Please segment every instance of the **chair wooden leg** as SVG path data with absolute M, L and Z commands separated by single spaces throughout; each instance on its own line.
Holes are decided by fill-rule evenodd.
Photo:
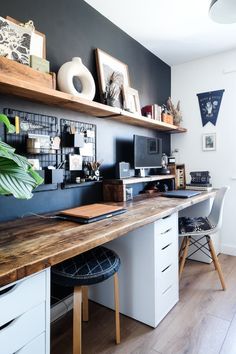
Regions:
M 74 288 L 74 292 L 73 317 L 73 354 L 82 354 L 82 327 L 81 318 L 82 292 L 82 287 L 78 286 Z
M 82 286 L 82 315 L 83 321 L 87 321 L 89 320 L 88 303 L 88 287 L 86 286 Z
M 214 264 L 219 276 L 223 291 L 224 290 L 226 290 L 226 285 L 224 279 L 222 270 L 216 253 L 214 248 L 213 243 L 210 237 L 208 236 L 207 235 L 207 239 L 209 247 L 209 248 Z
M 119 305 L 119 288 L 118 279 L 118 275 L 116 272 L 114 275 L 114 291 L 115 309 L 115 314 L 116 332 L 116 344 L 120 344 L 120 322 Z
M 179 279 L 181 278 L 183 270 L 186 260 L 188 253 L 189 246 L 191 237 L 187 236 L 186 237 L 186 242 L 185 247 L 183 251 L 183 255 L 180 262 L 179 273 Z
M 186 244 L 186 237 L 183 237 L 183 240 L 182 240 L 179 252 L 179 262 L 181 260 L 183 251 Z

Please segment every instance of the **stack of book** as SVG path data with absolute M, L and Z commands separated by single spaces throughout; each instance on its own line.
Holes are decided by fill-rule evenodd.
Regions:
M 156 104 L 151 104 L 153 105 L 149 105 L 145 106 L 141 109 L 142 115 L 150 118 L 156 120 L 161 121 L 161 106 L 160 106 Z
M 188 184 L 186 184 L 186 189 L 191 190 L 206 191 L 211 191 L 212 189 L 212 184 L 208 183 L 204 184 L 192 183 Z

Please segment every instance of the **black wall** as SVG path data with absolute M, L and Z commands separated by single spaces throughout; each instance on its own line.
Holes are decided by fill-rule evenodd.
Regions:
M 51 70 L 57 72 L 61 65 L 75 56 L 79 56 L 92 73 L 97 83 L 94 49 L 98 47 L 127 64 L 129 68 L 131 86 L 139 91 L 141 106 L 151 103 L 164 103 L 170 94 L 170 67 L 109 21 L 82 0 L 53 0 L 49 1 L 43 0 L 36 2 L 28 0 L 23 0 L 19 2 L 12 0 L 1 2 L 1 11 L 0 15 L 4 17 L 8 15 L 24 22 L 32 19 L 37 29 L 47 35 L 47 58 L 51 64 Z M 170 140 L 169 135 L 108 120 L 99 119 L 75 112 L 33 103 L 9 96 L 0 95 L 0 113 L 4 107 L 14 108 L 39 113 L 51 114 L 60 118 L 77 119 L 81 121 L 88 121 L 97 125 L 97 159 L 103 159 L 103 173 L 105 177 L 110 175 L 111 168 L 117 160 L 125 159 L 122 153 L 131 142 L 134 134 L 163 137 L 163 150 L 168 154 L 170 150 Z M 17 200 L 11 197 L 0 197 L 0 221 L 8 220 L 19 217 L 28 212 L 45 212 L 101 200 L 101 186 L 95 186 L 64 190 L 59 189 L 56 191 L 35 193 L 34 197 L 29 201 Z M 95 99 L 98 100 L 98 91 Z

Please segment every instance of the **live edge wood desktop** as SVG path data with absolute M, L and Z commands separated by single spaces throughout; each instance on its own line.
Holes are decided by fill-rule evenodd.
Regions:
M 0 332 L 0 342 L 2 348 L 7 347 L 4 353 L 12 353 L 20 349 L 19 353 L 31 352 L 43 354 L 50 354 L 50 267 L 67 259 L 100 245 L 108 243 L 110 248 L 115 249 L 120 255 L 122 264 L 119 276 L 120 280 L 121 312 L 150 325 L 155 328 L 160 321 L 170 310 L 178 300 L 178 234 L 177 227 L 178 212 L 193 205 L 206 201 L 214 197 L 215 191 L 202 193 L 190 199 L 171 199 L 158 196 L 146 195 L 140 196 L 129 202 L 117 203 L 110 203 L 125 206 L 127 213 L 91 224 L 83 225 L 72 222 L 53 219 L 45 219 L 37 217 L 28 217 L 0 224 L 0 327 L 9 322 L 9 336 L 7 336 L 7 328 Z M 99 286 L 93 288 L 89 297 L 112 308 L 112 301 L 109 297 L 109 280 L 105 286 L 105 297 Z M 22 335 L 13 336 L 15 341 L 9 339 L 14 330 Z M 132 278 L 132 282 L 127 281 L 127 276 Z M 17 321 L 10 322 L 16 317 Z M 35 338 L 30 342 L 30 338 Z M 26 331 L 22 333 L 25 327 Z

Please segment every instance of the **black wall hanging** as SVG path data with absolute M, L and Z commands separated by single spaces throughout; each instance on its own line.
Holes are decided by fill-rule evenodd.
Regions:
M 197 94 L 199 102 L 200 112 L 201 112 L 202 124 L 204 126 L 209 122 L 215 125 L 217 120 L 223 95 L 223 94 L 225 90 L 218 90 L 216 91 L 208 92 Z

